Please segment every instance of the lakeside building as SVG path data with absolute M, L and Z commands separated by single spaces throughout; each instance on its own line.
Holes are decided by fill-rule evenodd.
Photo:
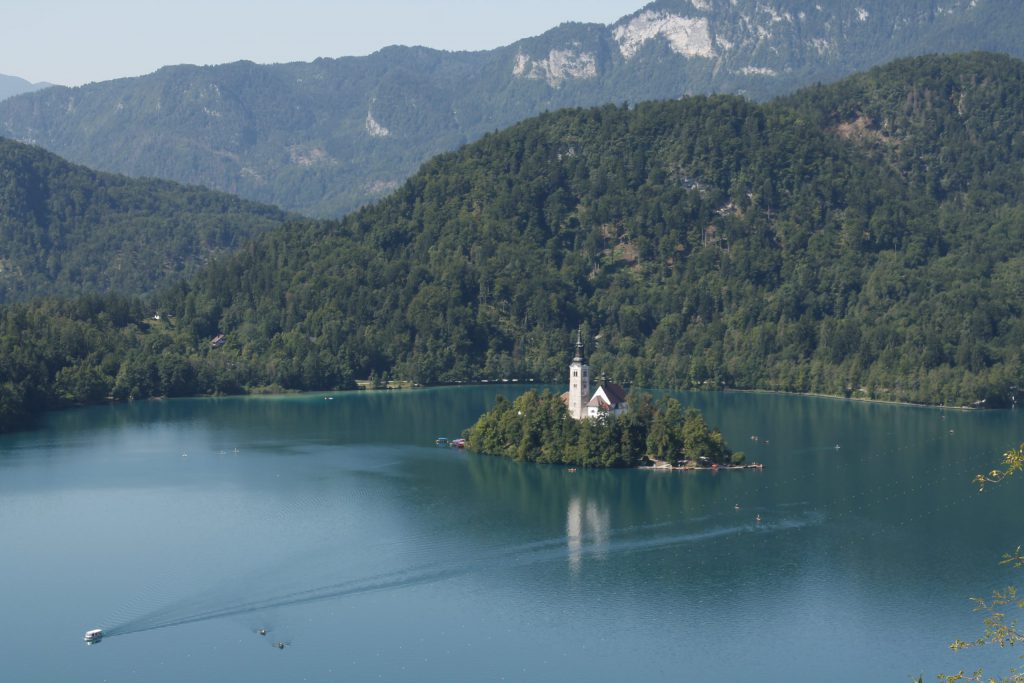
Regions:
M 602 377 L 595 391 L 591 394 L 589 368 L 585 358 L 581 332 L 578 331 L 575 354 L 569 367 L 569 390 L 561 396 L 572 418 L 579 420 L 590 418 L 599 418 L 608 415 L 620 415 L 628 411 L 627 394 L 624 388 Z

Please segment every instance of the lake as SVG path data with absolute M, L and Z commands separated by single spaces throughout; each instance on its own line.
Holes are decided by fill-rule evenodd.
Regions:
M 948 642 L 980 635 L 982 624 L 969 599 L 1024 579 L 1024 573 L 998 565 L 1001 555 L 1024 542 L 1024 516 L 1019 514 L 1023 479 L 978 493 L 970 478 L 997 465 L 1000 453 L 1024 440 L 1024 419 L 1019 411 L 965 412 L 769 394 L 673 394 L 720 426 L 730 444 L 766 469 L 727 472 L 587 471 L 526 464 L 432 446 L 436 436 L 455 437 L 500 395 L 515 396 L 526 387 L 505 385 L 404 391 L 139 402 L 54 413 L 35 430 L 0 437 L 0 598 L 4 620 L 0 670 L 7 681 L 355 681 L 894 680 L 984 666 L 997 674 L 1015 663 L 1012 651 L 949 652 Z M 87 647 L 81 634 L 94 626 L 107 630 L 103 642 Z

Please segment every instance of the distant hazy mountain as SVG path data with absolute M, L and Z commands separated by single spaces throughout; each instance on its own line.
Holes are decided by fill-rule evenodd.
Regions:
M 391 191 L 427 158 L 539 112 L 569 106 L 669 98 L 698 93 L 736 91 L 761 100 L 906 55 L 979 49 L 1023 55 L 1024 3 L 985 0 L 659 0 L 612 24 L 564 24 L 542 35 L 490 51 L 453 53 L 423 48 L 390 47 L 368 56 L 274 65 L 241 62 L 213 67 L 173 66 L 144 77 L 98 83 L 76 88 L 54 88 L 0 102 L 0 134 L 41 145 L 73 160 L 102 169 L 205 185 L 315 215 L 339 215 Z
M 283 224 L 287 216 L 277 208 L 257 204 L 222 193 L 161 180 L 129 178 L 95 171 L 70 163 L 41 149 L 0 138 L 0 303 L 42 295 L 75 294 L 93 292 L 145 293 L 171 279 L 189 275 L 214 254 L 238 247 L 249 238 Z
M 4 74 L 0 74 L 0 101 L 20 94 L 34 92 L 53 85 L 52 84 L 43 82 L 39 83 L 33 83 L 21 78 Z

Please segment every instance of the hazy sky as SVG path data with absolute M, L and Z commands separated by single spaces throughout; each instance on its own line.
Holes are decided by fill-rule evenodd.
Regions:
M 364 55 L 391 44 L 418 45 L 455 50 L 489 49 L 540 33 L 567 20 L 609 23 L 644 6 L 649 0 L 339 0 L 0 0 L 0 72 L 29 80 L 71 85 L 148 73 L 170 63 L 215 64 L 245 59 L 263 63 L 311 60 L 320 57 Z

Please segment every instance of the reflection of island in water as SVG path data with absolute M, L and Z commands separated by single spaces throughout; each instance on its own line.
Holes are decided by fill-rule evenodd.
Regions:
M 452 505 L 465 506 L 463 514 L 469 515 L 482 508 L 501 510 L 496 521 L 483 527 L 488 532 L 503 519 L 516 518 L 535 531 L 538 536 L 549 538 L 570 535 L 569 512 L 575 498 L 580 520 L 586 519 L 588 506 L 593 506 L 598 513 L 607 511 L 614 516 L 615 528 L 632 528 L 649 524 L 652 519 L 688 519 L 704 514 L 708 505 L 724 499 L 725 492 L 741 484 L 746 477 L 717 477 L 699 473 L 695 476 L 661 476 L 653 472 L 636 469 L 627 470 L 585 469 L 572 473 L 563 467 L 537 466 L 504 458 L 470 455 L 464 459 L 451 459 L 452 467 L 443 469 L 445 480 L 458 482 L 459 499 L 451 501 Z M 423 468 L 437 471 L 437 463 L 424 461 Z M 581 520 L 579 528 L 592 533 L 592 526 Z
M 611 524 L 609 510 L 600 508 L 594 501 L 588 501 L 585 505 L 579 496 L 574 496 L 569 503 L 566 515 L 566 531 L 569 567 L 574 574 L 580 570 L 584 553 L 602 559 L 608 551 Z

